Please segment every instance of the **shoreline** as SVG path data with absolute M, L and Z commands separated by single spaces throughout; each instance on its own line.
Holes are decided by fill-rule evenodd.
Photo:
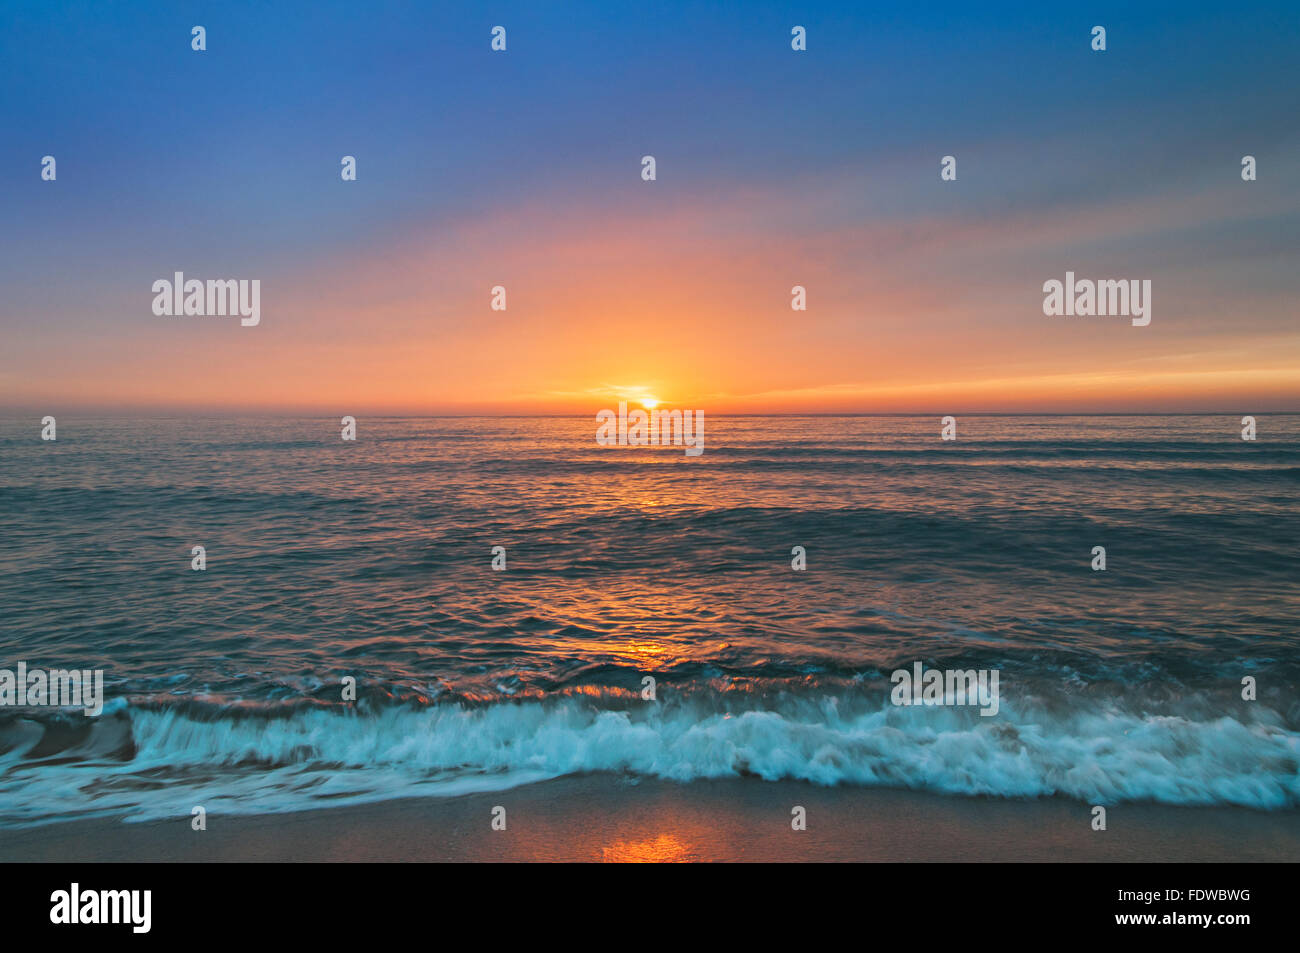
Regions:
M 1026 800 L 953 796 L 894 788 L 822 787 L 804 782 L 740 778 L 685 783 L 610 775 L 580 775 L 533 783 L 508 790 L 446 797 L 408 798 L 279 814 L 207 815 L 207 831 L 192 831 L 188 813 L 171 820 L 130 823 L 121 818 L 81 819 L 0 831 L 0 862 L 620 862 L 810 862 L 1285 862 L 1300 859 L 1300 810 L 1268 812 L 1236 807 L 1192 807 L 1124 803 L 1107 807 L 1107 831 L 1091 830 L 1091 806 L 1065 798 Z M 791 809 L 798 804 L 807 810 L 807 830 L 791 830 Z M 506 808 L 506 830 L 492 830 L 492 809 Z

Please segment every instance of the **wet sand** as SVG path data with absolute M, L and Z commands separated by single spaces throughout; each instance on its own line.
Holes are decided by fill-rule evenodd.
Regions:
M 89 819 L 0 832 L 0 859 L 7 862 L 444 861 L 731 861 L 951 861 L 1176 862 L 1293 861 L 1300 859 L 1300 812 L 1126 804 L 1109 806 L 1107 831 L 1092 831 L 1090 806 L 1066 799 L 1018 800 L 953 797 L 899 790 L 838 787 L 747 779 L 679 783 L 598 775 L 557 779 L 500 792 L 389 801 L 284 814 L 225 816 L 209 811 L 206 831 L 192 831 L 188 813 L 174 820 L 134 823 L 118 818 Z M 807 810 L 807 830 L 791 830 L 791 809 L 798 804 Z M 492 808 L 506 808 L 506 831 L 492 830 Z

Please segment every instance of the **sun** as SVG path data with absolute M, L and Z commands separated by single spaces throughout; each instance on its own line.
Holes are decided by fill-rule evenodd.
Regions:
M 652 396 L 648 396 L 641 398 L 640 403 L 648 410 L 654 410 L 660 403 L 659 399 Z

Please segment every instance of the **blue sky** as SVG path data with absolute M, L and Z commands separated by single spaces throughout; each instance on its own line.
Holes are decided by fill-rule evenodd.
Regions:
M 904 244 L 948 221 L 956 234 L 1080 220 L 1129 208 L 1139 221 L 1080 228 L 1069 258 L 1102 269 L 1169 276 L 1165 282 L 1247 306 L 1234 333 L 1260 333 L 1272 352 L 1293 321 L 1299 243 L 1300 6 L 1293 4 L 809 4 L 59 3 L 10 3 L 0 13 L 0 88 L 3 329 L 12 366 L 0 365 L 0 397 L 38 396 L 70 348 L 88 365 L 105 341 L 124 334 L 135 348 L 150 346 L 140 288 L 177 267 L 207 274 L 258 275 L 287 287 L 367 252 L 383 262 L 431 234 L 446 236 L 522 215 L 534 244 L 577 226 L 636 228 L 671 207 L 702 231 L 718 228 L 716 256 L 758 237 L 816 268 L 818 238 L 865 225 L 896 228 Z M 1064 269 L 1036 240 L 983 262 L 976 246 L 923 240 L 953 287 L 998 296 L 985 282 L 1008 289 L 1006 302 Z M 660 177 L 653 194 L 632 191 L 643 153 L 657 156 Z M 1186 309 L 1186 349 L 1207 349 L 1207 317 Z M 938 157 L 958 155 L 960 190 L 936 186 Z M 1245 152 L 1259 156 L 1260 180 L 1244 195 L 1236 171 Z M 708 215 L 713 197 L 754 209 L 752 217 Z M 359 181 L 340 189 L 338 165 L 344 153 L 358 157 Z M 808 53 L 793 56 L 788 37 L 794 23 L 808 28 Z M 508 52 L 491 54 L 489 30 L 498 23 L 508 28 Z M 837 342 L 851 322 L 846 310 L 820 330 Z M 40 181 L 39 159 L 57 157 L 58 183 Z M 1107 52 L 1088 48 L 1093 24 L 1108 28 Z M 190 27 L 207 29 L 207 51 L 190 50 Z M 115 384 L 108 378 L 85 398 L 113 401 Z M 851 241 L 836 269 L 854 269 Z M 878 333 L 864 321 L 860 345 Z

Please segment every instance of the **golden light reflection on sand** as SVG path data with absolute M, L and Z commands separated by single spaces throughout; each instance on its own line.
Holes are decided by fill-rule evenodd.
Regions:
M 694 859 L 694 853 L 691 847 L 672 834 L 662 834 L 653 840 L 635 841 L 618 841 L 610 845 L 602 847 L 602 863 L 675 863 L 688 862 Z

